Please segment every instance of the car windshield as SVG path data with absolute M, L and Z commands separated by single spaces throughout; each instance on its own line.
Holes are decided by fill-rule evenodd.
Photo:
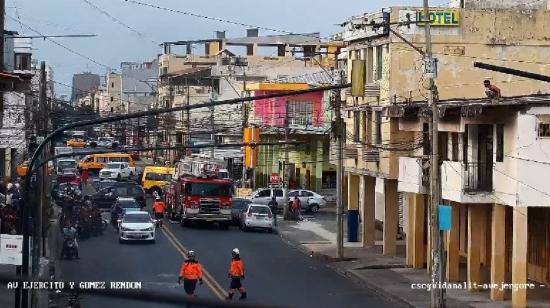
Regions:
M 245 209 L 247 205 L 251 203 L 251 201 L 250 200 L 240 199 L 233 199 L 232 203 L 232 207 L 235 209 Z
M 255 214 L 269 214 L 270 211 L 269 208 L 261 206 L 252 206 L 249 211 Z
M 106 165 L 106 169 L 120 169 L 121 165 L 120 163 L 109 163 Z
M 122 221 L 125 223 L 144 223 L 151 222 L 151 219 L 149 215 L 147 214 L 133 214 L 128 215 L 128 214 L 124 216 L 124 220 Z
M 172 179 L 172 175 L 170 174 L 152 173 L 147 173 L 145 177 L 145 180 L 160 181 L 169 181 Z
M 231 185 L 226 184 L 208 183 L 187 183 L 186 186 L 186 193 L 190 195 L 197 196 L 231 196 Z
M 118 202 L 121 207 L 124 208 L 138 208 L 141 206 L 136 202 L 138 201 L 132 200 L 119 200 Z
M 72 168 L 76 168 L 76 162 L 74 161 L 59 161 L 58 163 L 58 167 L 61 169 Z
M 117 186 L 113 188 L 115 189 L 118 196 L 126 196 L 133 197 L 142 195 L 142 189 L 138 186 Z

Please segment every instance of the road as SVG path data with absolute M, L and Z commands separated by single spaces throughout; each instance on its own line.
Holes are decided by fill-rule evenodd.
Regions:
M 220 230 L 216 226 L 208 225 L 184 228 L 177 224 L 166 224 L 163 231 L 158 232 L 156 244 L 119 244 L 114 229 L 110 227 L 103 235 L 80 243 L 81 260 L 62 261 L 62 279 L 78 281 L 141 281 L 144 289 L 157 290 L 183 294 L 183 288 L 176 283 L 180 265 L 183 259 L 183 252 L 194 249 L 199 260 L 215 282 L 198 287 L 198 296 L 202 298 L 216 299 L 222 296 L 220 290 L 228 287 L 227 271 L 232 248 L 239 247 L 245 265 L 246 278 L 243 283 L 248 290 L 248 302 L 270 304 L 292 307 L 381 307 L 393 305 L 335 272 L 320 261 L 310 258 L 289 244 L 278 235 L 261 232 L 243 232 L 233 227 L 228 230 Z M 142 303 L 133 301 L 87 296 L 81 299 L 82 307 L 151 307 L 151 303 Z M 166 307 L 155 303 L 155 307 Z

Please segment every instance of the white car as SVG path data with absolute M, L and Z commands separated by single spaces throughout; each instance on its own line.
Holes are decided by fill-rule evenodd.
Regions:
M 241 214 L 240 224 L 241 230 L 246 231 L 253 228 L 256 229 L 263 229 L 272 232 L 273 224 L 273 215 L 269 207 L 265 205 L 255 204 L 249 204 L 246 208 Z
M 105 168 L 101 169 L 99 173 L 99 177 L 101 180 L 108 179 L 114 179 L 118 180 L 125 179 L 132 177 L 135 173 L 135 168 L 129 167 L 128 163 L 124 162 L 115 162 L 113 163 L 108 163 Z
M 290 190 L 289 193 L 289 202 L 290 204 L 296 195 L 300 200 L 301 209 L 310 212 L 318 212 L 321 207 L 325 207 L 327 204 L 326 198 L 312 191 L 308 190 Z
M 118 142 L 113 138 L 115 137 L 101 137 L 96 141 L 89 142 L 91 147 L 94 143 L 95 145 L 96 146 L 106 148 L 114 148 L 118 146 Z
M 135 211 L 133 212 L 126 212 L 123 217 L 123 218 L 118 221 L 119 231 L 119 242 L 123 243 L 126 241 L 138 240 L 143 241 L 155 242 L 155 229 L 156 221 L 152 219 L 149 213 L 144 211 Z

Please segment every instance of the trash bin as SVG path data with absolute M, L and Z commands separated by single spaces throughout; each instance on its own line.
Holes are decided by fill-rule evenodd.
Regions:
M 348 219 L 347 224 L 348 242 L 358 242 L 358 237 L 359 215 L 359 211 L 357 210 L 348 210 L 347 217 Z

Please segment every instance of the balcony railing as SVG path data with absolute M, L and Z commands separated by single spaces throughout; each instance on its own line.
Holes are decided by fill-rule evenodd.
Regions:
M 489 192 L 493 190 L 493 163 L 475 162 L 470 162 L 465 164 L 464 181 L 464 192 Z

